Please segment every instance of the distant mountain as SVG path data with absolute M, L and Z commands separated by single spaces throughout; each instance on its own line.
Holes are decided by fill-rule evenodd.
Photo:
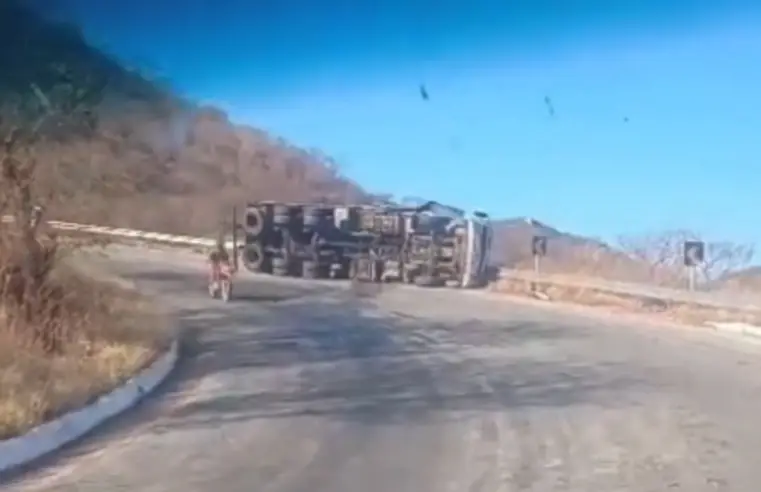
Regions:
M 531 240 L 534 235 L 548 237 L 548 257 L 555 259 L 566 259 L 571 255 L 577 255 L 582 252 L 586 253 L 597 251 L 615 254 L 614 250 L 601 241 L 561 231 L 536 219 L 526 217 L 524 218 L 511 218 L 492 221 L 494 229 L 493 257 L 494 263 L 504 266 L 526 266 L 527 261 L 533 264 L 533 259 L 531 255 Z
M 494 232 L 494 239 L 492 251 L 492 264 L 499 267 L 523 269 L 531 269 L 534 265 L 534 259 L 531 252 L 531 240 L 534 235 L 548 237 L 547 256 L 541 259 L 540 267 L 543 272 L 552 273 L 591 275 L 615 280 L 646 281 L 650 279 L 651 271 L 649 266 L 630 257 L 620 250 L 600 240 L 562 231 L 533 218 L 522 217 L 505 219 L 493 220 Z

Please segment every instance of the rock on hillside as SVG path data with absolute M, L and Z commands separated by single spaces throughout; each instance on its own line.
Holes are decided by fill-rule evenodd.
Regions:
M 49 161 L 40 182 L 57 191 L 51 207 L 58 217 L 185 233 L 207 233 L 218 228 L 220 219 L 233 203 L 255 199 L 316 200 L 328 202 L 365 201 L 369 196 L 363 189 L 341 175 L 334 162 L 317 152 L 303 150 L 254 128 L 233 124 L 224 112 L 212 107 L 202 107 L 176 96 L 169 90 L 122 66 L 113 58 L 89 45 L 75 26 L 51 23 L 15 0 L 5 0 L 0 5 L 0 93 L 3 101 L 40 102 L 41 98 L 82 91 L 84 103 L 97 122 L 95 132 L 86 139 L 68 139 L 63 147 L 50 148 L 41 145 L 38 154 Z M 7 122 L 10 114 L 6 103 L 3 114 Z

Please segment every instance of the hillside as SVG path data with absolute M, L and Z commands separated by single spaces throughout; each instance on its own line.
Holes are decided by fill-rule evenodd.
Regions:
M 330 158 L 317 151 L 307 151 L 257 129 L 231 122 L 224 112 L 180 98 L 168 88 L 120 65 L 116 59 L 88 45 L 76 27 L 48 22 L 16 0 L 0 2 L 0 131 L 4 141 L 10 127 L 21 120 L 43 116 L 40 133 L 46 136 L 29 145 L 27 160 L 37 162 L 35 185 L 37 198 L 47 204 L 48 217 L 187 234 L 211 234 L 217 232 L 222 221 L 228 221 L 231 206 L 249 200 L 323 201 L 328 203 L 365 202 L 378 198 L 341 174 L 340 169 Z M 548 256 L 542 260 L 543 271 L 592 275 L 635 281 L 650 281 L 654 271 L 647 261 L 636 261 L 619 250 L 594 239 L 563 232 L 534 220 L 514 218 L 495 221 L 494 261 L 501 266 L 531 269 L 530 239 L 535 233 L 549 237 Z
M 220 219 L 234 202 L 259 199 L 316 200 L 328 202 L 363 201 L 369 196 L 362 188 L 342 176 L 334 162 L 319 153 L 306 151 L 254 128 L 233 124 L 222 111 L 183 100 L 159 85 L 123 67 L 110 56 L 88 45 L 76 27 L 50 23 L 16 1 L 4 1 L 0 7 L 0 95 L 5 123 L 51 102 L 55 107 L 45 119 L 54 132 L 58 107 L 64 107 L 77 118 L 94 119 L 94 129 L 84 138 L 47 139 L 36 146 L 35 155 L 42 163 L 38 186 L 41 195 L 48 195 L 48 207 L 56 217 L 189 233 L 207 233 L 217 228 Z
M 508 218 L 493 221 L 495 231 L 494 242 L 494 262 L 499 265 L 510 266 L 530 266 L 533 262 L 531 255 L 531 237 L 536 236 L 543 236 L 548 238 L 548 257 L 560 260 L 565 259 L 575 251 L 588 251 L 592 249 L 604 251 L 609 249 L 604 243 L 588 238 L 560 231 L 550 226 L 531 218 Z
M 620 249 L 595 239 L 561 231 L 535 219 L 527 218 L 511 218 L 492 221 L 494 225 L 493 262 L 496 266 L 521 269 L 532 269 L 534 260 L 531 251 L 531 238 L 535 235 L 548 237 L 547 256 L 541 259 L 541 270 L 547 273 L 555 273 L 589 275 L 611 279 L 641 282 L 652 281 L 653 271 L 650 265 L 642 261 L 637 261 Z
M 761 266 L 751 266 L 728 274 L 719 279 L 716 283 L 715 288 L 743 291 L 761 291 Z

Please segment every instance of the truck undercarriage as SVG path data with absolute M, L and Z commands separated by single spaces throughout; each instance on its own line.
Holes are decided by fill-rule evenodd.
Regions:
M 242 229 L 244 233 L 241 255 L 242 264 L 250 271 L 280 276 L 292 276 L 312 279 L 325 278 L 339 278 L 370 282 L 398 281 L 428 286 L 446 285 L 457 286 L 461 284 L 467 257 L 467 223 L 452 217 L 436 215 L 423 207 L 410 208 L 382 206 L 335 206 L 312 204 L 257 202 L 246 205 Z

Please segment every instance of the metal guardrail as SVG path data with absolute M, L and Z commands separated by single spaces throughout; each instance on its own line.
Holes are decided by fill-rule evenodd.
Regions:
M 671 303 L 696 304 L 703 306 L 720 309 L 728 309 L 748 311 L 761 311 L 761 296 L 744 293 L 732 292 L 718 292 L 690 291 L 644 284 L 637 284 L 600 279 L 571 277 L 566 275 L 538 274 L 528 271 L 501 269 L 499 275 L 499 279 L 517 280 L 539 284 L 585 289 L 614 294 L 627 297 L 656 300 Z
M 761 311 L 761 296 L 732 292 L 711 292 L 689 291 L 643 284 L 610 281 L 602 279 L 570 277 L 566 275 L 538 274 L 529 271 L 502 269 L 499 274 L 500 279 L 516 280 L 539 284 L 561 286 L 571 288 L 586 289 L 628 297 L 671 303 L 683 303 L 696 304 L 710 308 L 749 311 Z M 185 236 L 138 230 L 58 221 L 47 221 L 55 230 L 106 236 L 115 239 L 162 244 L 180 247 L 214 247 L 217 240 L 210 238 Z M 2 222 L 13 222 L 12 217 L 4 216 Z M 233 242 L 226 240 L 226 247 L 233 248 Z
M 62 231 L 76 232 L 88 234 L 107 236 L 114 238 L 128 239 L 172 245 L 181 246 L 190 246 L 213 247 L 216 243 L 215 239 L 161 233 L 123 228 L 118 228 L 88 224 L 82 224 L 60 221 L 51 220 L 46 223 L 55 230 Z M 14 221 L 13 217 L 3 216 L 1 222 L 8 223 Z M 227 242 L 228 247 L 233 244 L 231 240 Z

